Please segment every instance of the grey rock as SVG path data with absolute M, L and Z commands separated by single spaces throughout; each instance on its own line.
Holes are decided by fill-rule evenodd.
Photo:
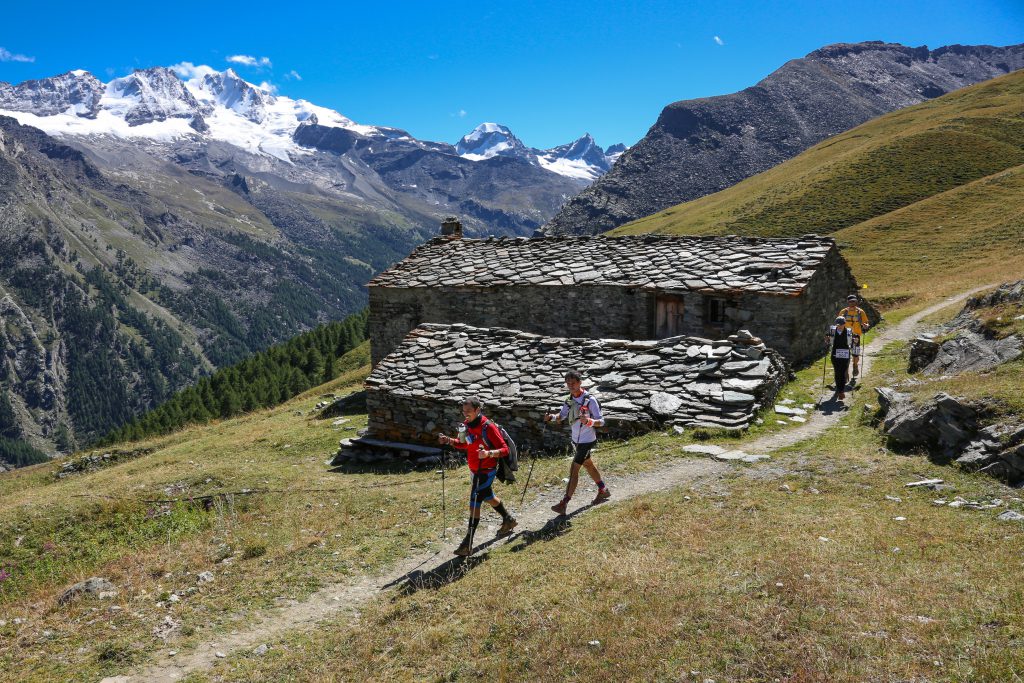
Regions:
M 656 413 L 660 415 L 672 415 L 682 406 L 683 402 L 679 397 L 664 392 L 656 391 L 651 394 L 650 399 L 650 408 Z
M 99 597 L 103 596 L 112 597 L 116 594 L 116 588 L 108 579 L 100 577 L 92 577 L 82 582 L 76 583 L 64 591 L 58 599 L 58 605 L 65 605 L 79 597 L 87 594 Z
M 649 354 L 640 354 L 627 359 L 621 363 L 621 367 L 626 368 L 635 368 L 657 364 L 662 359 L 658 356 Z
M 1024 515 L 1014 510 L 1006 510 L 997 516 L 997 519 L 1001 521 L 1011 521 L 1024 522 Z
M 969 330 L 961 330 L 957 336 L 946 341 L 940 346 L 933 361 L 923 368 L 923 372 L 928 375 L 956 375 L 965 372 L 979 372 L 987 370 L 1020 357 L 1022 352 L 1021 339 L 1014 335 L 1001 339 L 990 339 L 979 333 Z
M 727 452 L 727 449 L 713 445 L 692 444 L 682 447 L 683 452 L 715 456 Z

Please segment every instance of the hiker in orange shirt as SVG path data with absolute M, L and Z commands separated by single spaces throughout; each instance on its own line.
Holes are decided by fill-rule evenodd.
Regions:
M 859 374 L 859 363 L 862 352 L 861 336 L 868 330 L 870 326 L 866 312 L 857 306 L 859 296 L 852 294 L 847 297 L 847 306 L 839 312 L 838 316 L 844 317 L 846 328 L 851 331 L 853 340 L 852 359 L 852 378 L 857 378 Z

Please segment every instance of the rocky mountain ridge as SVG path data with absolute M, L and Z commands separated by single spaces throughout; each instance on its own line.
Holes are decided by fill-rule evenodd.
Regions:
M 564 205 L 556 216 L 541 229 L 546 234 L 596 234 L 685 201 L 714 193 L 790 158 L 830 136 L 849 129 L 875 117 L 1024 67 L 1024 44 L 1004 47 L 956 45 L 933 49 L 878 42 L 830 45 L 787 63 L 755 85 L 735 94 L 676 102 L 667 106 L 645 137 L 621 156 L 614 167 L 596 182 Z
M 546 150 L 540 150 L 528 147 L 512 133 L 509 128 L 500 124 L 487 122 L 479 125 L 456 144 L 455 150 L 461 157 L 473 160 L 480 160 L 503 156 L 521 159 L 561 175 L 591 181 L 607 172 L 626 148 L 624 144 L 612 145 L 607 151 L 601 148 L 590 134 L 586 133 L 575 141 Z

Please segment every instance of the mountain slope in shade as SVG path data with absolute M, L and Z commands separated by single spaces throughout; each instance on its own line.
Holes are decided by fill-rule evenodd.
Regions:
M 830 45 L 787 63 L 752 88 L 730 95 L 677 102 L 666 107 L 645 137 L 622 155 L 610 171 L 570 201 L 542 229 L 545 234 L 591 234 L 603 232 L 679 203 L 716 192 L 788 159 L 828 137 L 843 132 L 870 119 L 1024 67 L 1024 45 L 1004 47 L 954 45 L 933 50 L 877 42 Z

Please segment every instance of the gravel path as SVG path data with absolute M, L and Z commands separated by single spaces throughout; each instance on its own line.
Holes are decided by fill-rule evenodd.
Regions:
M 412 591 L 425 587 L 437 587 L 456 579 L 475 565 L 474 559 L 453 558 L 451 553 L 462 534 L 456 534 L 438 551 L 425 551 L 407 557 L 382 574 L 365 576 L 353 583 L 332 584 L 317 591 L 304 601 L 288 604 L 267 614 L 244 630 L 220 636 L 200 644 L 194 651 L 164 658 L 136 674 L 104 678 L 101 683 L 167 682 L 180 680 L 192 672 L 209 668 L 221 657 L 243 651 L 251 651 L 262 644 L 270 643 L 292 630 L 313 628 L 320 621 L 341 616 L 358 619 L 360 607 L 389 589 Z M 649 472 L 616 479 L 609 504 L 719 476 L 734 466 L 708 458 L 686 458 Z M 477 555 L 496 543 L 512 543 L 559 532 L 570 519 L 591 509 L 585 487 L 590 481 L 582 471 L 581 486 L 574 501 L 577 505 L 566 517 L 556 518 L 548 507 L 561 497 L 561 489 L 544 493 L 516 513 L 519 524 L 515 534 L 504 539 L 493 539 L 493 527 L 480 526 L 475 550 Z M 825 409 L 798 427 L 765 436 L 742 445 L 743 451 L 762 454 L 791 445 L 822 433 L 841 419 L 845 411 Z M 911 316 L 878 334 L 866 347 L 861 369 L 862 375 L 870 370 L 872 359 L 890 342 L 911 339 L 922 319 L 992 286 L 986 285 L 944 300 Z

